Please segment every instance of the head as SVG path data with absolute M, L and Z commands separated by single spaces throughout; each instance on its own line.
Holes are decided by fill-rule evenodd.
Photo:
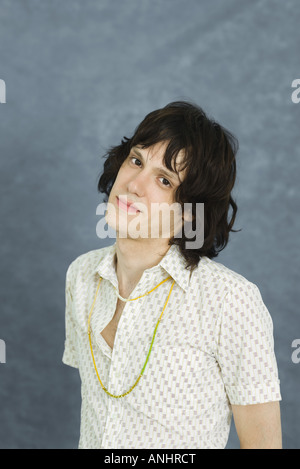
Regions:
M 110 148 L 107 154 L 103 172 L 98 183 L 98 190 L 106 195 L 105 201 L 111 201 L 113 197 L 118 195 L 125 196 L 139 208 L 138 202 L 143 202 L 148 206 L 149 202 L 165 202 L 169 204 L 176 203 L 182 207 L 182 223 L 187 219 L 191 220 L 192 230 L 196 233 L 196 216 L 197 204 L 204 204 L 204 241 L 201 247 L 186 249 L 186 242 L 192 240 L 185 237 L 184 229 L 181 237 L 170 236 L 169 245 L 177 244 L 186 261 L 187 268 L 194 269 L 203 255 L 213 259 L 226 246 L 236 217 L 237 207 L 231 195 L 236 176 L 236 155 L 238 144 L 233 135 L 220 125 L 207 117 L 203 110 L 198 106 L 187 102 L 173 102 L 161 109 L 156 110 L 147 115 L 137 128 L 131 138 L 124 137 L 120 145 Z M 150 175 L 157 174 L 157 182 L 150 187 L 154 179 Z M 188 215 L 184 209 L 187 205 L 193 209 Z M 143 166 L 145 170 L 137 175 L 137 168 Z M 228 221 L 230 206 L 232 210 L 231 217 Z M 159 168 L 165 171 L 159 173 Z

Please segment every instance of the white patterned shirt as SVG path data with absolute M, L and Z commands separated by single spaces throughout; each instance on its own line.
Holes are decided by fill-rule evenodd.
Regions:
M 224 448 L 227 443 L 232 415 L 231 405 L 247 405 L 281 400 L 280 390 L 273 338 L 273 323 L 257 286 L 242 276 L 208 257 L 203 257 L 191 275 L 177 246 L 172 245 L 159 264 L 145 271 L 129 298 L 135 298 L 146 293 L 167 277 L 172 277 L 149 294 L 137 300 L 126 302 L 118 326 L 112 350 L 100 333 L 111 320 L 116 310 L 118 282 L 114 265 L 116 244 L 107 247 L 85 253 L 73 261 L 68 269 L 66 279 L 66 337 L 63 363 L 78 368 L 80 374 L 82 403 L 79 448 L 180 449 Z M 102 279 L 91 318 L 91 336 L 96 365 L 101 381 L 110 393 L 117 395 L 127 392 L 136 381 L 145 362 L 156 324 L 167 298 L 173 279 L 175 283 L 168 303 L 158 327 L 150 356 L 143 375 L 135 388 L 123 398 L 112 398 L 102 389 L 96 374 L 90 349 L 88 333 L 88 317 L 101 275 Z

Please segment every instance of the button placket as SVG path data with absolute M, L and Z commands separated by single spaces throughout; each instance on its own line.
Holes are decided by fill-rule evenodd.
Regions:
M 109 380 L 108 391 L 114 394 L 121 394 L 124 392 L 123 388 L 126 383 L 124 383 L 123 369 L 122 364 L 123 358 L 126 353 L 126 344 L 122 340 L 123 337 L 125 337 L 124 331 L 124 322 L 127 323 L 128 317 L 127 310 L 130 309 L 129 304 L 130 303 L 126 303 L 123 310 L 118 324 L 111 356 L 111 365 L 109 375 Z

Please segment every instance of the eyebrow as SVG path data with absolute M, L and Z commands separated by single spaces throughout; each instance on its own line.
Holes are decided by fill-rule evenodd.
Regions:
M 156 168 L 156 172 L 158 173 L 158 172 L 169 178 L 174 179 L 178 179 L 179 182 L 181 182 L 179 178 L 178 173 L 174 171 L 169 171 L 163 167 L 160 166 Z M 132 147 L 131 151 L 135 153 L 137 155 L 144 161 L 144 158 L 142 154 L 136 147 Z

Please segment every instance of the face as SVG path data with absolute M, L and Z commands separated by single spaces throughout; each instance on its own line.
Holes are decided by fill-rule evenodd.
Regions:
M 182 181 L 184 176 L 177 165 L 177 172 L 172 172 L 163 165 L 163 157 L 168 143 L 162 142 L 145 149 L 140 146 L 134 147 L 120 168 L 109 197 L 107 210 L 105 218 L 109 226 L 116 230 L 117 236 L 127 238 L 170 238 L 182 228 L 182 216 L 180 204 L 174 202 L 175 191 Z M 177 163 L 179 165 L 183 155 L 178 154 Z

